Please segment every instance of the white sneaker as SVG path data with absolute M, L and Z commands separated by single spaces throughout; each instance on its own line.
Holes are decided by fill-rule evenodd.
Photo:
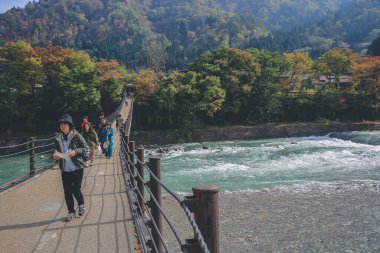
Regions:
M 79 216 L 82 216 L 84 214 L 85 210 L 85 209 L 84 205 L 80 205 L 79 208 L 78 212 Z
M 68 213 L 68 215 L 65 219 L 66 222 L 70 222 L 71 220 L 75 219 L 75 213 Z

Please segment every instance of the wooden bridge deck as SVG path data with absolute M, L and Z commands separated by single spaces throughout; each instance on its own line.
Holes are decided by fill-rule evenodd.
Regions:
M 131 216 L 119 157 L 120 141 L 118 137 L 119 133 L 115 131 L 114 153 L 112 159 L 107 159 L 103 156 L 96 159 L 93 166 L 85 168 L 82 186 L 86 208 L 85 215 L 70 222 L 62 221 L 67 214 L 67 209 L 65 204 L 60 172 L 58 168 L 46 172 L 14 188 L 0 194 L 0 251 L 9 253 L 14 252 L 124 252 L 137 252 L 133 249 L 138 245 Z M 125 106 L 122 110 L 122 116 L 129 111 Z

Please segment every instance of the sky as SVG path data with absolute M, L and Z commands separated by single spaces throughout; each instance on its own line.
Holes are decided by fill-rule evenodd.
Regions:
M 29 1 L 33 1 L 31 0 L 0 0 L 0 13 L 3 13 L 15 6 L 18 7 L 24 7 Z

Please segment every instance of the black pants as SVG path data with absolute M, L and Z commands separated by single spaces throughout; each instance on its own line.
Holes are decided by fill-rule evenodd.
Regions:
M 81 190 L 81 185 L 83 177 L 83 169 L 82 169 L 71 172 L 62 172 L 62 179 L 65 198 L 66 203 L 69 213 L 75 213 L 73 196 L 73 194 L 78 203 L 78 206 L 84 204 L 84 201 L 83 196 Z

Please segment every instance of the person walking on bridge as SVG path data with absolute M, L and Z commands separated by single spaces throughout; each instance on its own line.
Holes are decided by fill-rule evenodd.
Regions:
M 86 162 L 85 163 L 85 167 L 88 167 L 88 162 L 91 167 L 93 164 L 94 156 L 95 148 L 96 148 L 100 145 L 98 139 L 98 137 L 95 131 L 89 122 L 85 123 L 84 122 L 82 133 L 82 135 L 90 149 L 90 161 Z
M 103 112 L 100 112 L 98 118 L 98 120 L 96 126 L 98 137 L 99 140 L 102 140 L 102 135 L 101 137 L 103 127 L 105 127 L 105 124 L 106 120 Z
M 103 135 L 103 129 L 105 129 L 106 125 L 106 118 L 103 117 L 100 122 L 101 122 L 98 126 L 97 133 L 98 137 L 98 141 L 99 139 L 101 143 L 101 148 L 103 153 L 105 153 L 104 147 L 103 142 L 104 144 L 103 138 L 104 140 Z
M 110 159 L 112 155 L 113 151 L 113 139 L 114 131 L 109 120 L 106 122 L 106 126 L 102 131 L 102 135 L 103 141 L 102 139 L 103 147 L 103 148 L 105 152 L 106 158 Z
M 90 124 L 91 126 L 91 124 L 88 119 L 88 116 L 86 115 L 84 115 L 82 121 L 81 126 L 80 124 L 81 128 L 82 134 L 84 130 L 84 125 L 86 124 Z
M 68 209 L 68 215 L 65 220 L 68 222 L 75 218 L 75 213 L 73 195 L 77 201 L 79 209 L 79 216 L 82 216 L 85 210 L 84 205 L 84 199 L 81 190 L 81 185 L 83 177 L 83 173 L 84 161 L 83 156 L 87 155 L 89 151 L 89 148 L 83 137 L 74 129 L 72 118 L 69 114 L 63 114 L 59 121 L 59 126 L 60 132 L 55 139 L 55 152 L 53 155 L 53 159 L 59 159 L 59 165 L 61 172 L 63 186 L 66 204 Z

